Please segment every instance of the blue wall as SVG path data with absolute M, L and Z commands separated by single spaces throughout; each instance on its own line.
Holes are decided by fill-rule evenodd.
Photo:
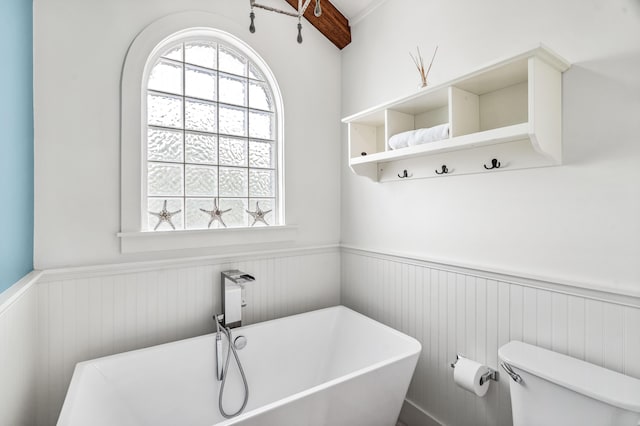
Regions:
M 0 0 L 0 40 L 2 40 L 2 59 L 0 63 L 0 292 L 5 290 L 33 269 L 33 91 L 33 33 L 32 0 Z

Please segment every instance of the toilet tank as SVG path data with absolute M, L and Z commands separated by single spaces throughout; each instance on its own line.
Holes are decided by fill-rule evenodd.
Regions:
M 510 366 L 514 372 L 523 379 L 519 384 L 503 370 L 500 379 L 509 381 L 514 426 L 601 426 L 605 425 L 628 426 L 640 426 L 640 380 L 571 357 L 518 341 L 512 341 L 499 348 L 498 354 L 501 360 Z

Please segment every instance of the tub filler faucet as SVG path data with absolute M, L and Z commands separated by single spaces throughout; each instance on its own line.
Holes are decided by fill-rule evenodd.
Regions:
M 246 306 L 244 298 L 244 283 L 256 281 L 253 276 L 238 270 L 229 270 L 221 272 L 221 287 L 222 313 L 214 315 L 214 319 L 216 326 L 215 348 L 216 352 L 216 379 L 221 382 L 219 392 L 219 409 L 222 416 L 228 419 L 236 416 L 242 412 L 247 405 L 249 394 L 249 389 L 246 377 L 239 357 L 236 350 L 241 349 L 247 344 L 245 336 L 238 336 L 234 341 L 231 328 L 240 327 L 242 319 L 242 308 Z M 244 397 L 242 405 L 238 411 L 231 413 L 225 411 L 222 403 L 231 353 L 234 357 L 241 375 L 244 387 Z M 223 354 L 222 339 L 223 333 L 227 337 L 227 344 L 226 359 Z
M 221 325 L 224 327 L 233 328 L 240 327 L 242 320 L 242 308 L 246 306 L 244 295 L 244 288 L 246 283 L 256 281 L 253 276 L 239 270 L 228 270 L 221 272 L 221 289 L 222 311 L 223 316 Z

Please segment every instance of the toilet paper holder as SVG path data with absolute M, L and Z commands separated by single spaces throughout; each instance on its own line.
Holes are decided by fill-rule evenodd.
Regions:
M 482 375 L 480 379 L 480 385 L 482 385 L 489 380 L 498 381 L 499 375 L 498 371 L 487 366 L 488 372 Z M 464 358 L 468 358 L 460 354 L 456 354 L 456 360 L 450 364 L 451 368 L 455 368 L 455 366 L 459 359 Z

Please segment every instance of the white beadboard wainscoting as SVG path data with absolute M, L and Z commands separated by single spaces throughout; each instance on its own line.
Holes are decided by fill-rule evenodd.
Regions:
M 37 329 L 37 288 L 34 284 L 40 276 L 40 272 L 31 272 L 0 295 L 0 425 L 23 426 L 33 426 L 36 421 L 36 392 L 37 384 L 36 368 L 38 352 Z
M 341 303 L 414 337 L 422 343 L 423 348 L 400 420 L 410 426 L 441 424 L 450 426 L 471 425 L 511 425 L 512 421 L 507 374 L 502 374 L 498 383 L 493 383 L 484 398 L 480 398 L 454 385 L 451 364 L 457 352 L 498 369 L 497 348 L 511 340 L 519 340 L 573 356 L 640 379 L 640 298 L 589 290 L 434 263 L 418 259 L 353 248 L 342 248 Z
M 254 275 L 257 281 L 246 286 L 247 307 L 243 310 L 245 324 L 257 322 L 339 304 L 340 288 L 340 251 L 336 246 L 238 256 L 206 258 L 45 271 L 36 288 L 38 318 L 37 389 L 37 425 L 55 425 L 76 363 L 85 360 L 209 333 L 214 330 L 212 315 L 220 310 L 220 272 L 227 269 L 240 269 Z M 36 303 L 30 302 L 32 311 Z

